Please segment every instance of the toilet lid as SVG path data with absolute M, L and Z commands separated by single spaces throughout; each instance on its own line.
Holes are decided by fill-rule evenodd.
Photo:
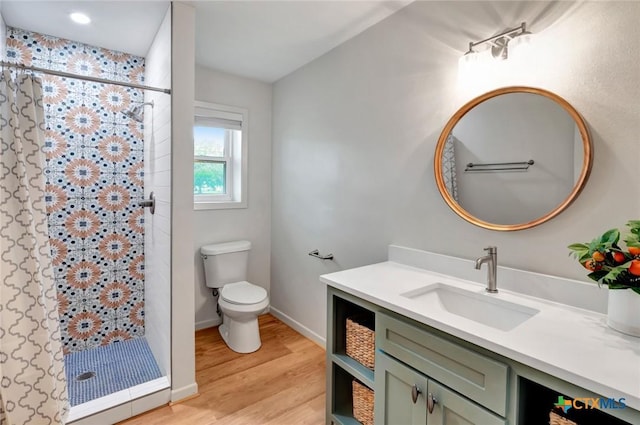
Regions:
M 221 292 L 222 299 L 230 303 L 243 305 L 254 304 L 261 302 L 266 299 L 267 293 L 265 289 L 245 281 L 233 283 L 224 285 Z

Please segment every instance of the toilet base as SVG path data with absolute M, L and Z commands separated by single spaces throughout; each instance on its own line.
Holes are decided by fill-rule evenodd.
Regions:
M 257 351 L 261 346 L 261 341 L 260 337 L 257 316 L 255 319 L 241 322 L 231 319 L 225 315 L 223 319 L 223 323 L 218 327 L 219 333 L 229 348 L 235 352 L 242 353 L 251 353 Z

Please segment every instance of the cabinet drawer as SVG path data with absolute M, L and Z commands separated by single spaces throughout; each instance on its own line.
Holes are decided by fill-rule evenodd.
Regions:
M 411 366 L 433 379 L 440 382 L 502 416 L 506 415 L 508 371 L 507 365 L 477 353 L 433 334 L 425 330 L 380 313 L 376 317 L 376 344 L 378 348 L 394 357 Z

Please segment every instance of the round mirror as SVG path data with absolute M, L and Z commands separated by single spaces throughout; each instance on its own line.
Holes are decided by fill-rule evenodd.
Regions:
M 586 182 L 592 165 L 592 150 L 590 137 L 584 121 L 575 109 L 561 97 L 541 89 L 526 87 L 508 87 L 489 92 L 470 101 L 457 111 L 446 125 L 438 141 L 435 154 L 435 175 L 438 188 L 445 201 L 458 215 L 475 225 L 493 230 L 510 231 L 531 228 L 556 216 L 576 198 Z

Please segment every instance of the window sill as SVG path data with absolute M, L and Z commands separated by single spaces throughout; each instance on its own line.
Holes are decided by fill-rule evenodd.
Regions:
M 207 210 L 230 209 L 240 209 L 247 208 L 247 201 L 220 201 L 218 202 L 194 202 L 193 210 Z

